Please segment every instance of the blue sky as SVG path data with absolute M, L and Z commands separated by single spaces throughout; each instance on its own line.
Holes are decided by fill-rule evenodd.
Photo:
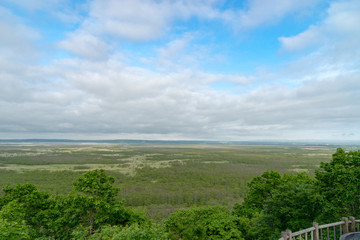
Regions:
M 101 139 L 129 138 L 133 139 L 210 140 L 257 140 L 360 141 L 360 136 L 360 33 L 360 2 L 356 0 L 230 0 L 89 0 L 81 1 L 59 0 L 2 0 L 0 4 L 0 101 L 0 138 L 46 138 Z

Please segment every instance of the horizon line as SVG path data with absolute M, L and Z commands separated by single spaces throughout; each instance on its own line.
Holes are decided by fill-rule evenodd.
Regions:
M 244 145 L 248 144 L 261 145 L 297 145 L 295 144 L 304 145 L 312 144 L 317 145 L 341 145 L 346 144 L 355 145 L 360 145 L 360 140 L 193 140 L 189 139 L 185 140 L 181 140 L 157 139 L 72 139 L 50 138 L 15 138 L 13 139 L 0 139 L 0 143 L 13 142 L 35 142 L 53 143 L 60 142 L 67 143 L 65 142 L 88 143 L 177 143 L 200 144 L 233 144 Z

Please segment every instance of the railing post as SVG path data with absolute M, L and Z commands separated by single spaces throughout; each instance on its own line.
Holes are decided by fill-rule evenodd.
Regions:
M 344 217 L 341 219 L 344 221 L 343 230 L 343 234 L 345 234 L 349 232 L 348 223 L 348 218 Z
M 350 232 L 355 232 L 355 218 L 351 216 L 350 217 L 350 222 L 351 220 L 350 227 Z
M 287 240 L 288 239 L 287 236 L 287 232 L 282 232 L 281 235 L 283 239 L 283 240 Z
M 292 234 L 291 230 L 286 230 L 287 235 L 289 239 L 290 240 L 292 240 Z
M 319 240 L 319 227 L 318 223 L 314 222 L 313 223 L 313 227 L 315 228 L 313 232 L 313 240 Z

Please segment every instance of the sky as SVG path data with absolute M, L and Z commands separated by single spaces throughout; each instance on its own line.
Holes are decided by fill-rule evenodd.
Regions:
M 356 0 L 135 0 L 85 0 L 81 1 L 61 0 L 0 0 L 0 139 L 52 138 L 77 139 L 126 139 L 260 141 L 360 141 L 360 1 Z

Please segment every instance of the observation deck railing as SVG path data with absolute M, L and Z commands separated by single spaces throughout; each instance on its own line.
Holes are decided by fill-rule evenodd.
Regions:
M 351 232 L 360 231 L 359 224 L 360 224 L 360 220 L 357 220 L 353 217 L 348 218 L 343 216 L 342 221 L 338 222 L 331 223 L 323 225 L 318 225 L 318 223 L 314 222 L 312 227 L 292 233 L 289 229 L 285 232 L 282 232 L 280 240 L 319 240 L 338 240 L 341 235 Z

